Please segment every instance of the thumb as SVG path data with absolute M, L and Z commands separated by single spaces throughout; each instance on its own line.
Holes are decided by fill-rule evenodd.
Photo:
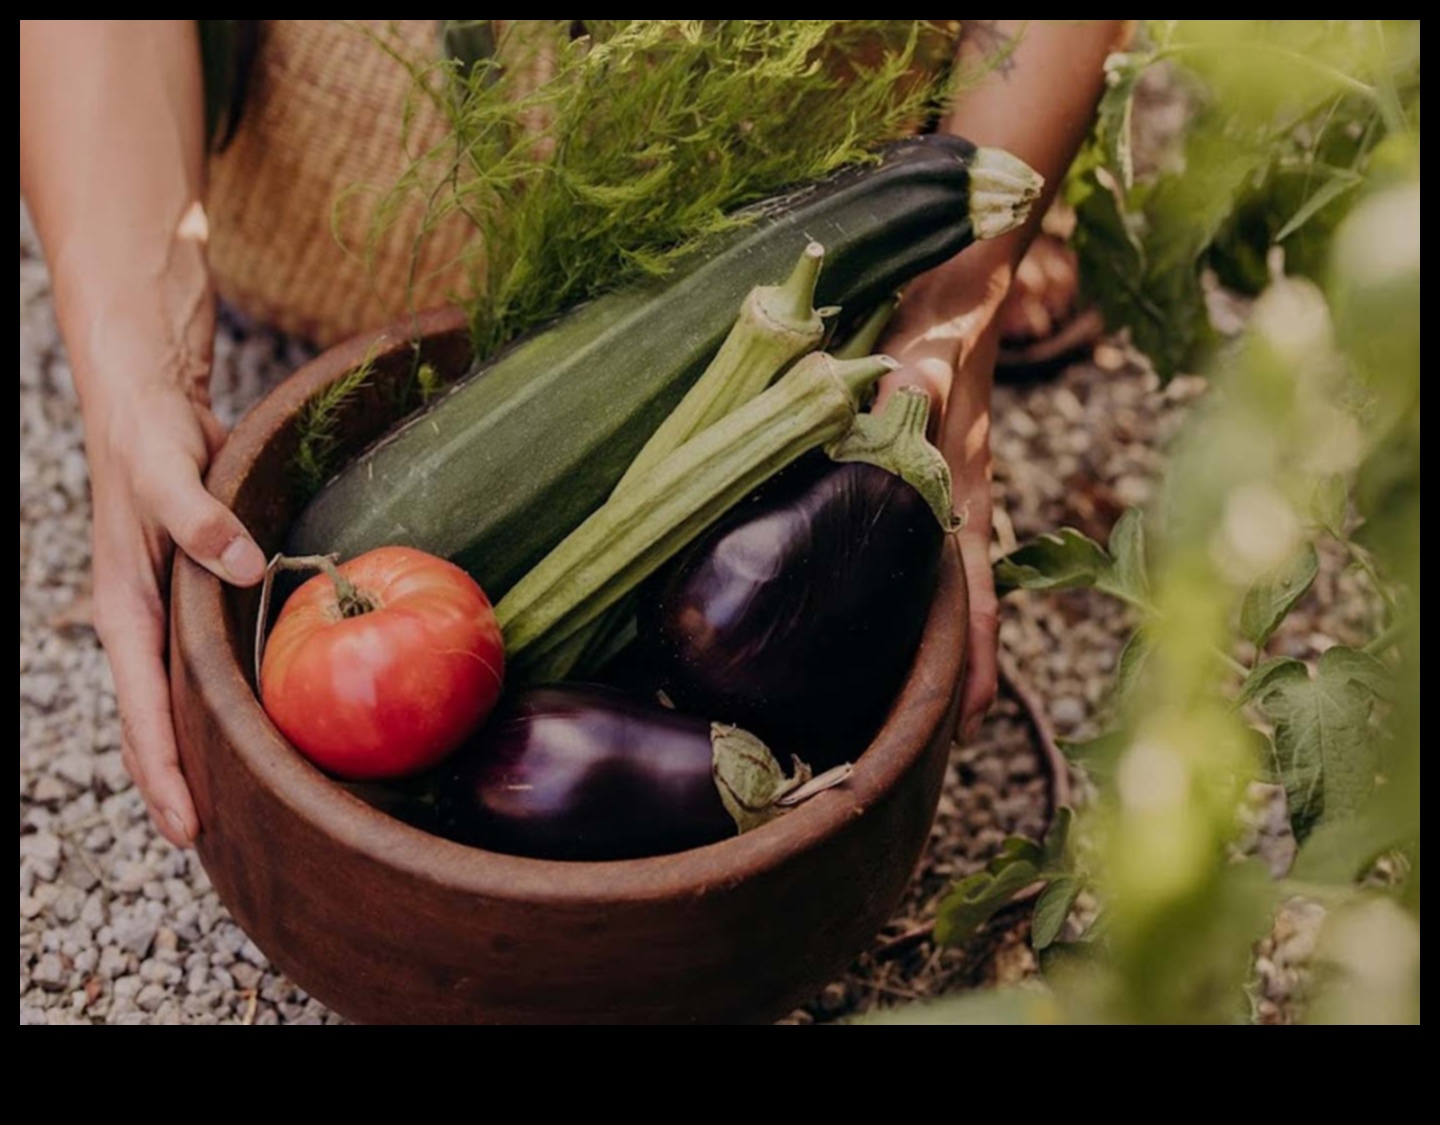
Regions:
M 256 586 L 264 577 L 266 559 L 239 519 L 204 488 L 197 471 L 192 470 L 189 474 L 167 484 L 152 494 L 153 510 L 179 549 L 223 581 L 242 587 Z

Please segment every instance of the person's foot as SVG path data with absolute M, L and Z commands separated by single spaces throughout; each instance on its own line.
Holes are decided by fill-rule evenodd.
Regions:
M 1069 246 L 1052 234 L 1042 233 L 1036 240 L 1017 271 L 1010 295 L 999 313 L 1002 335 L 1008 345 L 1024 345 L 1048 338 L 1074 314 L 1079 295 L 1078 261 Z
M 1098 312 L 1081 308 L 1078 262 L 1073 251 L 1062 238 L 1050 233 L 1040 234 L 1017 271 L 1010 295 L 999 312 L 1002 339 L 1001 367 L 1010 369 L 1048 366 L 1080 353 L 1097 341 L 1105 329 Z

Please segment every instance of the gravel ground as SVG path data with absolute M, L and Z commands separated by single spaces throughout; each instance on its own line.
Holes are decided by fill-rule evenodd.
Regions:
M 117 714 L 110 676 L 90 625 L 87 470 L 74 391 L 56 335 L 47 277 L 22 204 L 20 255 L 20 1022 L 38 1023 L 327 1023 L 340 1021 L 277 974 L 227 915 L 194 857 L 171 850 L 152 830 L 120 764 Z M 1044 833 L 1049 792 L 1028 718 L 1007 698 L 975 746 L 956 752 L 931 851 L 899 916 L 872 953 L 789 1023 L 829 1022 L 962 987 L 1017 981 L 1035 972 L 1021 915 L 1004 919 L 968 950 L 937 952 L 919 934 L 949 883 L 981 868 L 1008 835 Z M 1125 506 L 1145 503 L 1164 464 L 1162 450 L 1204 385 L 1184 379 L 1163 392 L 1118 349 L 1109 347 L 1056 382 L 1001 390 L 996 436 L 1002 540 L 1011 543 L 1068 523 L 1102 539 Z M 1056 598 L 1018 598 L 1006 607 L 1004 647 L 1062 737 L 1084 737 L 1098 730 L 1109 680 L 1130 623 L 1125 612 L 1101 597 L 1077 594 Z M 303 351 L 275 338 L 229 326 L 218 344 L 216 407 L 229 420 L 305 358 Z M 1255 999 L 1263 1022 L 1292 1020 L 1318 925 L 1314 910 L 1287 911 L 1263 952 Z M 1281 641 L 1295 655 L 1308 656 L 1364 627 L 1366 603 L 1339 559 L 1329 558 L 1316 596 Z M 1273 794 L 1258 792 L 1253 816 L 1257 845 L 1283 863 L 1287 837 Z

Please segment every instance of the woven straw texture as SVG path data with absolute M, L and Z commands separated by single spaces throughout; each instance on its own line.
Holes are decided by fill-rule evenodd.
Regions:
M 435 144 L 443 135 L 443 124 L 430 106 L 414 99 L 409 151 L 405 144 L 405 108 L 413 86 L 408 72 L 354 25 L 391 30 L 421 58 L 436 50 L 436 21 L 264 20 L 261 53 L 243 123 L 232 145 L 212 161 L 208 205 L 211 222 L 211 261 L 221 295 L 246 315 L 325 346 L 418 309 L 444 304 L 461 285 L 459 270 L 440 268 L 455 261 L 473 232 L 463 221 L 445 224 L 426 240 L 417 263 L 412 252 L 421 219 L 417 208 L 396 223 L 369 263 L 341 247 L 364 248 L 369 231 L 372 199 L 355 191 L 357 185 L 393 185 L 410 161 L 408 153 Z M 346 197 L 337 241 L 336 202 Z M 413 262 L 417 281 L 410 291 Z
M 356 25 L 364 25 L 399 42 L 419 60 L 429 59 L 438 47 L 437 21 L 262 20 L 260 54 L 242 124 L 230 147 L 212 160 L 208 204 L 211 227 L 211 262 L 221 296 L 247 316 L 325 346 L 418 311 L 450 302 L 465 289 L 465 269 L 484 265 L 473 251 L 465 268 L 457 264 L 476 234 L 458 213 L 417 243 L 422 217 L 418 202 L 387 227 L 388 235 L 363 258 L 371 228 L 375 195 L 356 191 L 360 186 L 391 187 L 413 158 L 444 138 L 446 126 L 426 99 L 414 98 L 411 74 Z M 517 89 L 534 89 L 552 75 L 545 51 L 505 33 L 515 21 L 496 21 L 502 57 L 514 49 L 522 77 Z M 936 33 L 922 45 L 921 70 L 941 65 L 952 55 L 959 26 L 955 21 L 928 21 Z M 534 121 L 533 132 L 543 134 L 546 122 Z

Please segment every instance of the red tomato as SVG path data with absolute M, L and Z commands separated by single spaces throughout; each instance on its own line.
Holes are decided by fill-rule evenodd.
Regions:
M 261 676 L 261 695 L 269 716 L 296 748 L 322 769 L 345 781 L 396 781 L 436 766 L 464 743 L 489 718 L 503 690 L 504 642 L 489 599 L 467 574 L 449 563 L 416 550 L 384 547 L 337 568 L 352 589 L 343 597 L 331 575 L 316 576 L 289 599 L 268 641 Z

